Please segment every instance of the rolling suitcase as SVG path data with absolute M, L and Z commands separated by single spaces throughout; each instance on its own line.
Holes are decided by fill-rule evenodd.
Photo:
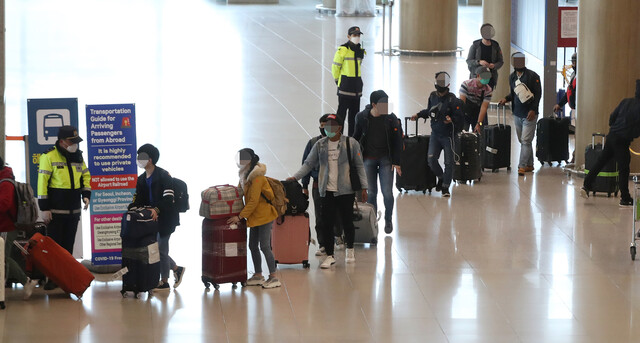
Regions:
M 272 250 L 277 264 L 295 264 L 302 263 L 303 268 L 309 268 L 308 258 L 309 252 L 310 236 L 309 213 L 305 213 L 297 215 L 285 215 L 276 219 L 273 226 L 271 242 Z
M 569 132 L 570 118 L 556 118 L 555 116 L 542 118 L 538 120 L 536 130 L 536 156 L 542 165 L 546 162 L 550 164 L 555 161 L 559 163 L 563 161 L 568 162 L 569 158 L 569 151 L 568 147 L 569 141 Z
M 369 243 L 373 245 L 377 245 L 378 239 L 377 240 L 379 229 L 378 230 L 379 211 L 377 214 L 373 205 L 363 202 L 354 202 L 354 210 L 353 219 L 355 231 L 355 236 L 354 243 Z
M 619 189 L 619 182 L 618 184 L 619 173 L 615 159 L 611 159 L 598 174 L 592 186 L 592 191 L 594 195 L 598 192 L 606 193 L 609 198 L 613 194 L 617 197 Z M 602 154 L 605 141 L 605 135 L 600 133 L 592 133 L 592 143 L 586 147 L 585 156 L 585 173 L 588 174 L 590 169 L 592 169 L 596 163 L 598 159 Z M 602 143 L 595 144 L 595 137 L 602 137 Z
M 29 270 L 31 266 L 35 267 L 67 293 L 73 294 L 80 298 L 94 279 L 93 274 L 73 257 L 70 253 L 55 242 L 54 240 L 39 233 L 35 233 L 31 238 L 29 242 L 25 247 L 15 244 L 27 257 L 27 269 Z
M 246 221 L 242 220 L 240 223 L 228 225 L 226 222 L 228 218 L 210 219 L 204 218 L 202 225 L 202 281 L 207 289 L 213 284 L 215 290 L 219 289 L 219 284 L 226 283 L 233 283 L 233 287 L 236 288 L 238 282 L 245 287 L 247 278 L 247 234 Z
M 480 181 L 482 176 L 482 164 L 480 144 L 480 139 L 478 135 L 474 133 L 465 132 L 461 132 L 456 135 L 454 151 L 453 180 L 457 182 L 465 182 L 475 180 Z
M 136 299 L 140 292 L 150 292 L 157 287 L 160 279 L 160 263 L 159 249 L 157 241 L 158 226 L 158 222 L 153 220 L 150 208 L 132 208 L 124 214 L 121 224 L 122 252 L 122 269 L 126 268 L 127 272 L 122 277 L 122 286 L 121 293 L 123 297 L 126 297 L 126 292 L 133 292 Z
M 418 135 L 418 123 L 416 120 L 416 132 L 414 136 L 407 133 L 409 117 L 405 117 L 405 133 L 403 139 L 403 148 L 400 163 L 402 172 L 402 176 L 396 174 L 396 186 L 399 192 L 412 190 L 425 192 L 428 190 L 431 194 L 431 190 L 436 186 L 436 180 L 435 176 L 429 167 L 427 159 L 430 136 L 422 135 Z
M 482 137 L 484 145 L 482 169 L 490 169 L 494 172 L 497 172 L 501 168 L 507 168 L 507 170 L 511 170 L 510 162 L 511 152 L 511 126 L 506 124 L 506 106 L 498 106 L 497 111 L 498 122 L 494 125 L 488 125 L 484 127 Z M 504 118 L 502 124 L 500 118 Z M 500 108 L 502 108 L 502 113 L 500 113 Z

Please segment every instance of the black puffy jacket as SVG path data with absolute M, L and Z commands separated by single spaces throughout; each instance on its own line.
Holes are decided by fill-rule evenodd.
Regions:
M 627 98 L 623 99 L 610 116 L 609 122 L 610 128 L 610 132 L 630 141 L 640 136 L 640 79 L 636 81 L 636 92 L 634 98 Z

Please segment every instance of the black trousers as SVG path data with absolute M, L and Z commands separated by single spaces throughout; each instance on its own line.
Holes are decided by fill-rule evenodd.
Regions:
M 334 192 L 327 191 L 325 197 L 322 197 L 322 206 L 323 224 L 325 228 L 333 228 L 335 224 L 336 219 L 341 221 L 345 237 L 345 241 L 347 248 L 353 248 L 355 236 L 355 229 L 353 223 L 353 206 L 355 198 L 355 194 L 349 194 L 336 196 Z M 327 255 L 330 256 L 334 254 L 334 247 L 335 241 L 333 229 L 327 229 L 323 231 L 324 240 L 323 243 Z
M 63 214 L 53 214 L 51 222 L 47 225 L 47 235 L 53 239 L 57 243 L 72 254 L 80 215 L 78 214 L 67 215 Z
M 352 136 L 355 130 L 355 118 L 356 114 L 360 111 L 360 97 L 345 96 L 339 95 L 338 98 L 338 105 L 337 114 L 341 119 L 343 123 L 343 129 L 344 125 L 345 118 L 347 118 L 348 126 L 348 136 Z
M 622 138 L 613 133 L 609 133 L 606 137 L 606 139 L 602 154 L 593 167 L 586 176 L 583 184 L 586 189 L 591 189 L 597 175 L 610 160 L 614 158 L 618 164 L 619 174 L 619 180 L 618 180 L 621 197 L 621 199 L 627 200 L 631 200 L 628 184 L 630 169 L 630 153 L 629 149 L 631 141 Z
M 318 240 L 319 247 L 324 247 L 324 229 L 323 218 L 322 203 L 322 199 L 319 194 L 319 191 L 317 187 L 315 181 L 312 190 L 312 195 L 315 213 L 315 228 Z

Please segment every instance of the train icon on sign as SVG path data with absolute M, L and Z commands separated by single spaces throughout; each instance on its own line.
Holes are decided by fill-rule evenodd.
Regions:
M 36 111 L 37 133 L 37 142 L 41 145 L 54 145 L 57 139 L 59 128 L 65 125 L 70 125 L 70 111 L 67 109 L 41 109 Z

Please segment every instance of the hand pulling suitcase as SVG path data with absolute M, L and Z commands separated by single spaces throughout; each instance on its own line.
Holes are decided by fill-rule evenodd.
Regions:
M 617 197 L 619 189 L 619 185 L 618 181 L 619 177 L 619 173 L 615 159 L 611 159 L 602 169 L 598 174 L 592 186 L 592 189 L 594 196 L 597 192 L 606 193 L 609 198 L 613 194 Z M 588 174 L 602 154 L 605 142 L 605 135 L 600 133 L 592 133 L 592 143 L 585 148 L 585 173 Z M 595 144 L 595 137 L 602 137 L 602 143 Z
M 73 294 L 80 298 L 94 279 L 93 274 L 73 257 L 70 253 L 55 242 L 54 240 L 39 233 L 35 233 L 31 238 L 28 245 L 24 247 L 17 245 L 27 257 L 27 270 L 31 264 L 40 271 L 63 290 L 68 293 Z
M 465 182 L 475 180 L 480 181 L 482 176 L 482 163 L 480 145 L 480 139 L 478 135 L 474 133 L 465 132 L 461 132 L 456 135 L 454 151 L 453 180 L 457 182 Z
M 158 226 L 158 222 L 153 220 L 150 208 L 132 208 L 124 214 L 121 224 L 122 252 L 122 269 L 126 268 L 127 272 L 122 277 L 122 286 L 121 293 L 123 297 L 126 297 L 126 293 L 130 291 L 134 293 L 134 297 L 138 298 L 138 293 L 143 292 L 149 292 L 150 295 L 152 290 L 157 287 L 160 279 L 159 247 L 157 242 Z
M 511 170 L 510 162 L 511 152 L 511 126 L 506 124 L 506 106 L 500 106 L 496 109 L 498 121 L 496 125 L 488 125 L 484 127 L 482 137 L 484 145 L 482 169 L 490 169 L 494 172 L 496 172 L 501 168 L 507 168 L 507 170 Z M 500 118 L 504 118 L 502 124 Z M 502 113 L 500 113 L 500 108 L 502 108 Z
M 568 164 L 569 156 L 569 151 L 568 147 L 569 141 L 569 132 L 570 118 L 556 118 L 554 114 L 554 117 L 546 117 L 538 120 L 536 130 L 536 156 L 542 165 L 547 161 L 550 166 L 553 161 L 560 162 L 564 161 Z
M 380 212 L 376 213 L 373 205 L 365 202 L 354 202 L 354 208 L 353 219 L 355 231 L 355 236 L 354 243 L 369 243 L 373 245 L 377 245 L 378 239 L 377 239 L 379 230 L 378 227 L 378 221 L 380 216 Z
M 243 220 L 236 224 L 229 225 L 226 222 L 228 218 L 210 219 L 204 218 L 202 226 L 202 281 L 207 289 L 212 283 L 216 290 L 219 289 L 219 284 L 226 283 L 232 283 L 235 289 L 238 282 L 245 287 L 247 278 L 247 233 L 246 222 Z
M 309 268 L 310 264 L 308 262 L 310 237 L 309 213 L 305 213 L 297 215 L 285 215 L 276 219 L 273 226 L 271 244 L 272 250 L 277 264 L 295 264 L 302 263 L 303 268 Z
M 402 175 L 396 174 L 396 187 L 399 192 L 412 190 L 425 192 L 428 190 L 430 194 L 432 190 L 436 185 L 436 178 L 428 165 L 427 157 L 428 153 L 429 143 L 430 136 L 424 135 L 418 135 L 418 123 L 416 120 L 416 128 L 415 135 L 410 135 L 407 133 L 408 127 L 408 121 L 411 117 L 405 117 L 405 133 L 403 139 L 403 148 L 400 161 Z

